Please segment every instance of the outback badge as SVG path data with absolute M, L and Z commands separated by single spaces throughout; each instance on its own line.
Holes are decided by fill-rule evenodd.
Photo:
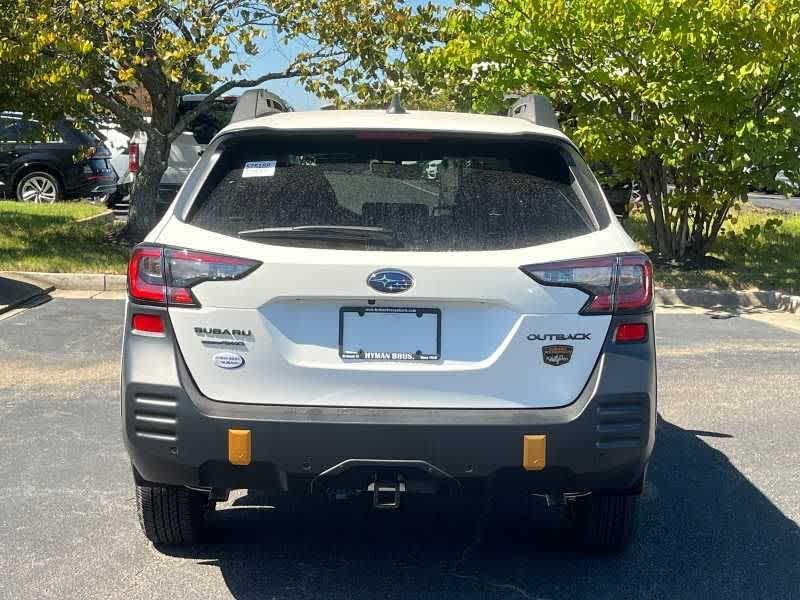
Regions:
M 573 346 L 567 345 L 548 345 L 542 347 L 543 361 L 547 364 L 553 366 L 560 366 L 569 362 L 573 352 Z

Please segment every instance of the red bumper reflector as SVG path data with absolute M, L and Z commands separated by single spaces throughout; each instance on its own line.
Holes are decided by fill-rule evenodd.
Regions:
M 160 315 L 140 314 L 134 314 L 132 318 L 132 330 L 135 331 L 149 333 L 164 333 L 165 329 L 163 320 Z
M 614 337 L 614 342 L 619 343 L 634 343 L 643 342 L 648 339 L 648 327 L 646 323 L 624 323 L 617 326 Z

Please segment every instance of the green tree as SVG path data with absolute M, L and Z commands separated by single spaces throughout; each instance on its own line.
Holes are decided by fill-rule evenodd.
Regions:
M 428 7 L 412 8 L 397 0 L 278 0 L 268 3 L 252 0 L 44 0 L 26 9 L 26 38 L 5 54 L 0 48 L 0 66 L 4 57 L 25 66 L 22 76 L 26 86 L 39 92 L 60 88 L 62 98 L 52 98 L 45 105 L 76 112 L 98 108 L 114 117 L 127 130 L 143 130 L 148 136 L 147 150 L 132 191 L 128 238 L 140 240 L 155 223 L 158 185 L 167 165 L 170 145 L 197 115 L 209 108 L 213 100 L 235 88 L 255 87 L 269 81 L 299 77 L 310 91 L 331 98 L 359 82 L 381 77 L 396 39 L 415 22 L 415 15 L 432 10 Z M 259 51 L 258 38 L 270 38 L 276 45 L 303 39 L 305 49 L 290 57 L 285 70 L 249 75 L 249 63 Z M 38 44 L 61 69 L 50 81 L 42 81 L 40 59 L 20 57 Z M 183 92 L 210 92 L 195 109 L 179 117 L 178 104 Z M 145 90 L 153 107 L 150 121 L 131 103 L 131 92 L 139 86 Z M 212 74 L 228 65 L 235 77 L 226 80 Z
M 450 9 L 442 22 L 440 43 L 411 55 L 406 70 L 414 74 L 415 86 L 432 96 L 441 95 L 473 110 L 494 111 L 505 106 L 504 95 L 509 92 L 542 93 L 551 97 L 561 113 L 562 124 L 591 161 L 611 165 L 616 178 L 640 181 L 644 208 L 654 248 L 663 258 L 702 258 L 711 248 L 728 216 L 746 199 L 747 188 L 773 179 L 777 170 L 797 171 L 800 154 L 800 0 L 492 0 L 484 2 L 468 0 Z
M 26 0 L 0 0 L 0 110 L 15 110 L 27 113 L 35 113 L 40 119 L 51 120 L 65 114 L 80 115 L 87 105 L 78 102 L 75 93 L 64 94 L 64 83 L 69 80 L 75 81 L 84 75 L 82 67 L 83 58 L 92 48 L 81 35 L 74 35 L 70 24 L 53 11 L 53 6 L 46 3 L 33 3 Z

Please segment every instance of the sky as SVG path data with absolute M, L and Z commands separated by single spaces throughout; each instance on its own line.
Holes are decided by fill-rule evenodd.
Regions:
M 255 78 L 266 73 L 282 70 L 288 66 L 290 60 L 300 51 L 310 49 L 302 41 L 294 41 L 287 45 L 280 43 L 272 36 L 258 41 L 259 55 L 248 57 L 243 54 L 236 62 L 250 62 L 251 68 L 243 77 Z M 317 109 L 326 102 L 305 91 L 297 79 L 288 79 L 269 82 L 260 86 L 282 97 L 298 111 Z M 231 65 L 227 65 L 217 73 L 227 79 L 234 78 L 230 70 Z M 452 6 L 454 0 L 441 0 L 433 2 L 443 7 Z M 406 0 L 406 4 L 413 6 L 427 3 L 427 0 Z M 238 89 L 232 93 L 239 94 L 244 90 Z
M 258 45 L 260 50 L 259 54 L 251 57 L 244 55 L 236 62 L 250 62 L 250 69 L 243 75 L 233 76 L 230 71 L 231 65 L 227 65 L 217 73 L 225 79 L 255 78 L 266 73 L 279 71 L 285 69 L 295 54 L 303 49 L 303 45 L 298 42 L 292 42 L 288 46 L 269 38 L 261 40 Z M 298 111 L 317 109 L 323 102 L 315 96 L 305 91 L 297 78 L 272 81 L 258 87 L 265 88 L 283 98 Z M 236 89 L 231 93 L 239 94 L 244 90 Z

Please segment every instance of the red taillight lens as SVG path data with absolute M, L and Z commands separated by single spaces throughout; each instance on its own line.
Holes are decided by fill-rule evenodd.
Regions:
M 165 254 L 167 271 L 169 276 L 169 288 L 168 295 L 170 304 L 199 306 L 190 290 L 192 286 L 205 281 L 221 281 L 241 279 L 257 267 L 260 263 L 256 261 L 234 257 L 183 250 L 166 249 Z
M 589 259 L 551 263 L 522 267 L 523 271 L 542 285 L 576 288 L 588 294 L 590 298 L 581 310 L 582 314 L 606 314 L 612 312 L 612 298 L 614 273 L 616 257 L 610 256 Z
M 646 323 L 624 323 L 617 326 L 614 336 L 614 342 L 619 343 L 640 343 L 648 340 L 648 327 Z
M 638 310 L 650 306 L 653 294 L 653 271 L 652 264 L 648 258 L 642 255 L 620 256 L 620 262 L 616 296 L 616 310 L 620 312 L 626 312 Z
M 542 285 L 576 288 L 588 294 L 589 298 L 581 310 L 581 314 L 609 314 L 615 312 L 633 312 L 649 308 L 652 300 L 652 265 L 645 255 L 610 256 L 525 266 L 521 270 Z
M 191 307 L 200 306 L 190 288 L 200 283 L 208 281 L 221 281 L 241 279 L 261 264 L 257 261 L 207 253 L 148 246 L 142 246 L 135 249 L 130 261 L 128 271 L 128 288 L 131 299 L 138 302 Z
M 164 323 L 160 315 L 140 314 L 133 314 L 131 324 L 132 331 L 137 332 L 155 334 L 164 333 L 165 329 Z
M 133 173 L 137 173 L 139 169 L 140 165 L 140 151 L 138 143 L 130 143 L 128 147 L 128 157 L 129 162 L 128 166 L 129 172 Z
M 131 299 L 138 302 L 164 304 L 166 303 L 166 281 L 163 271 L 162 249 L 157 247 L 142 246 L 134 249 L 128 267 L 128 289 Z

